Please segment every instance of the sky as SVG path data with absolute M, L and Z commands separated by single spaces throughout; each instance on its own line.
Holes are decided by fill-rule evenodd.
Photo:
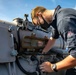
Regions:
M 72 8 L 76 9 L 76 0 L 0 0 L 0 20 L 4 20 L 7 21 L 12 22 L 14 18 L 19 18 L 17 17 L 25 19 L 24 18 L 24 14 L 28 14 L 29 15 L 28 19 L 29 19 L 30 22 L 31 20 L 31 15 L 30 14 L 32 9 L 36 7 L 37 6 L 42 6 L 50 10 L 54 9 L 57 5 L 61 5 L 62 8 Z

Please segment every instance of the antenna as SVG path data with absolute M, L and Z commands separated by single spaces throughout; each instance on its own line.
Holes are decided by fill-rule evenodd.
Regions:
M 28 20 L 28 14 L 24 14 L 25 20 Z
M 27 26 L 29 25 L 28 14 L 24 14 L 25 19 L 24 20 L 23 25 L 25 30 L 27 30 Z

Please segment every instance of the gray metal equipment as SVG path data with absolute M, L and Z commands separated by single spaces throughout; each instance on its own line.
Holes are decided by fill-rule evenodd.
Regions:
M 55 73 L 45 73 L 41 72 L 40 68 L 39 70 L 39 66 L 42 62 L 47 61 L 49 61 L 53 63 L 57 62 L 65 58 L 63 57 L 68 54 L 67 53 L 64 49 L 65 49 L 61 36 L 59 39 L 58 39 L 53 47 L 47 54 L 43 54 L 41 53 L 46 44 L 50 37 L 51 37 L 52 33 L 51 27 L 46 31 L 42 29 L 38 26 L 39 27 L 36 27 L 29 21 L 27 17 L 29 16 L 26 13 L 25 15 L 25 19 L 17 18 L 14 19 L 12 23 L 1 20 L 0 21 L 0 75 L 65 75 L 65 70 L 57 72 L 58 73 L 53 72 Z

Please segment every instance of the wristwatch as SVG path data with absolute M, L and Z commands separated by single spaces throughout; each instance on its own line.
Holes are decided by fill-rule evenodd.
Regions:
M 56 70 L 57 66 L 56 63 L 55 65 L 54 63 L 51 67 L 51 68 L 54 72 L 58 72 L 57 68 Z

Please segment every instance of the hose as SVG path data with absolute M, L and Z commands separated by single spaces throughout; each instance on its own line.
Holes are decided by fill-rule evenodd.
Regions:
M 40 71 L 37 65 L 37 67 L 36 70 L 39 70 L 35 72 L 28 72 L 21 65 L 17 57 L 16 57 L 16 62 L 19 68 L 24 74 L 26 74 L 26 75 L 41 75 Z M 37 59 L 36 60 L 38 61 Z M 39 71 L 39 72 L 38 72 Z

